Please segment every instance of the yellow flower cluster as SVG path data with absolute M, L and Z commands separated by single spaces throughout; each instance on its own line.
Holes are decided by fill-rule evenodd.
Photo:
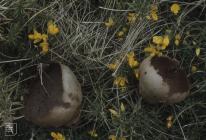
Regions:
M 152 39 L 153 44 L 150 44 L 148 47 L 144 48 L 144 52 L 151 54 L 149 55 L 152 56 L 158 55 L 158 56 L 162 55 L 162 52 L 160 51 L 164 50 L 169 46 L 170 40 L 168 35 L 163 35 L 165 36 L 154 36 Z
M 177 15 L 181 9 L 180 5 L 176 3 L 175 3 L 173 4 L 172 4 L 170 8 L 171 12 L 175 15 Z
M 132 51 L 128 53 L 127 56 L 128 65 L 132 68 L 136 78 L 139 79 L 139 71 L 137 67 L 139 66 L 139 63 L 135 57 L 135 55 L 134 51 Z
M 128 63 L 131 68 L 136 68 L 139 64 L 140 63 L 136 60 L 134 51 L 132 51 L 127 54 L 127 59 Z
M 152 41 L 154 41 L 152 42 L 158 46 L 160 46 L 160 50 L 165 50 L 168 46 L 170 42 L 169 37 L 168 35 L 163 35 L 165 36 L 154 36 Z
M 51 136 L 53 139 L 54 140 L 65 140 L 65 136 L 58 132 L 51 132 Z
M 129 12 L 127 16 L 127 20 L 129 24 L 131 24 L 135 23 L 138 17 L 138 14 L 136 13 Z
M 39 45 L 42 49 L 43 54 L 44 53 L 47 53 L 49 49 L 49 43 L 46 41 L 44 41 L 39 44 Z
M 147 53 L 151 54 L 149 55 L 151 56 L 155 56 L 156 55 L 161 56 L 162 54 L 154 45 L 150 44 L 148 47 L 144 48 L 144 52 Z
M 123 37 L 124 33 L 123 31 L 119 31 L 118 33 L 117 31 L 117 37 L 121 37 L 119 38 Z
M 99 136 L 98 135 L 95 129 L 91 130 L 87 133 L 90 135 L 90 136 L 95 138 Z
M 35 42 L 35 44 L 39 42 L 43 39 L 43 35 L 35 30 L 34 29 L 33 34 L 29 34 L 28 37 L 31 41 L 32 39 L 34 44 Z M 48 36 L 44 34 L 44 36 L 47 36 L 48 38 Z
M 35 30 L 34 29 L 33 34 L 29 34 L 28 37 L 31 41 L 32 39 L 34 44 L 41 42 L 39 45 L 41 47 L 42 51 L 42 53 L 46 54 L 47 53 L 48 53 L 49 48 L 48 39 L 48 35 L 46 34 L 42 34 L 38 32 Z
M 110 135 L 109 138 L 109 140 L 126 140 L 126 138 L 124 137 L 118 137 L 114 135 Z
M 157 5 L 151 5 L 150 13 L 151 14 L 145 17 L 149 20 L 153 19 L 151 20 L 157 21 L 158 20 L 158 16 L 157 12 L 158 14 L 158 9 Z
M 110 17 L 107 21 L 104 22 L 105 26 L 109 28 L 113 27 L 115 24 L 114 20 Z
M 47 28 L 48 26 L 47 30 L 48 34 L 55 35 L 59 33 L 59 29 L 56 24 L 52 21 L 49 21 L 47 24 Z
M 59 30 L 56 24 L 55 24 L 51 21 L 49 21 L 47 25 L 47 34 L 42 33 L 44 34 L 37 32 L 39 31 L 34 30 L 32 35 L 31 33 L 30 35 L 29 33 L 28 38 L 33 41 L 34 44 L 39 43 L 40 43 L 39 46 L 41 47 L 42 51 L 42 53 L 46 54 L 46 52 L 47 54 L 49 50 L 48 35 L 48 34 L 55 35 L 59 32 Z
M 167 124 L 166 125 L 168 129 L 172 127 L 173 123 L 173 115 L 169 115 L 171 116 L 168 116 L 166 120 L 167 120 Z
M 139 66 L 139 63 L 135 57 L 135 55 L 134 51 L 132 51 L 128 53 L 127 56 L 127 60 L 128 64 L 132 69 L 134 73 L 136 78 L 138 79 L 139 77 L 139 71 L 137 67 Z M 128 81 L 126 77 L 124 76 L 118 76 L 116 77 L 115 78 L 113 84 L 118 87 L 124 90 L 125 89 L 127 84 L 128 84 Z M 117 68 L 119 64 L 119 61 L 116 60 L 114 63 L 107 64 L 107 68 L 113 71 L 115 71 Z
M 128 29 L 125 27 L 124 27 L 119 31 L 118 31 L 116 35 L 119 41 L 120 39 L 120 41 L 123 40 L 124 35 L 127 33 Z
M 119 63 L 120 62 L 116 61 L 113 63 L 107 64 L 107 68 L 113 71 L 117 69 Z
M 117 76 L 114 81 L 113 84 L 118 87 L 125 88 L 125 87 L 128 82 L 127 78 L 123 76 Z

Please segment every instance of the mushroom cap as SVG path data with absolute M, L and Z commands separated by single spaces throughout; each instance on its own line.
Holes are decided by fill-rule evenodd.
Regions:
M 24 96 L 24 114 L 26 119 L 40 126 L 47 127 L 58 127 L 68 125 L 66 126 L 76 123 L 79 119 L 80 113 L 80 109 L 82 98 L 81 86 L 76 77 L 69 67 L 59 63 L 52 63 L 49 65 L 42 69 L 42 75 L 37 76 L 31 81 L 29 89 L 29 94 Z
M 140 65 L 140 70 L 139 91 L 143 98 L 150 103 L 163 103 L 170 104 L 177 103 L 183 100 L 188 96 L 189 92 L 189 82 L 185 73 L 179 66 L 179 62 L 166 56 L 156 56 L 152 57 L 149 57 L 143 60 L 141 64 Z

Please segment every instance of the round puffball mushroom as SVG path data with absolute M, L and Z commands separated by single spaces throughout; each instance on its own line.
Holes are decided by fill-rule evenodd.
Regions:
M 24 112 L 25 118 L 29 121 L 33 122 L 33 123 L 43 127 L 52 127 L 69 126 L 75 123 L 79 120 L 80 114 L 80 109 L 82 98 L 82 93 L 80 84 L 74 74 L 70 69 L 70 68 L 62 64 L 58 63 L 52 63 L 48 65 L 50 66 L 46 66 L 46 64 L 42 64 L 43 68 L 41 69 L 40 74 L 33 79 L 30 84 L 29 90 L 29 94 L 24 96 Z
M 177 103 L 183 100 L 188 96 L 189 92 L 189 82 L 185 73 L 179 66 L 179 62 L 177 60 L 164 56 L 156 56 L 152 57 L 149 57 L 143 60 L 141 64 L 140 65 L 140 69 L 139 91 L 143 98 L 144 99 L 150 103 L 161 103 L 170 104 Z

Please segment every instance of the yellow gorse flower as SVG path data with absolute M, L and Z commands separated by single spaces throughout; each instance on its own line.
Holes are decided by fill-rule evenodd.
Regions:
M 120 61 L 116 60 L 114 62 L 106 65 L 108 69 L 112 70 L 112 71 L 116 70 L 119 64 L 119 62 Z
M 151 56 L 155 56 L 156 55 L 161 56 L 162 54 L 160 51 L 155 48 L 155 46 L 151 45 L 147 46 L 149 47 L 144 48 L 144 52 L 147 53 L 151 54 L 149 55 Z
M 160 48 L 163 50 L 165 50 L 167 48 L 170 42 L 169 37 L 168 35 L 163 35 L 165 36 L 154 36 L 152 42 L 157 45 L 162 47 Z
M 34 30 L 33 34 L 29 34 L 28 37 L 29 39 L 34 41 L 34 43 L 37 43 L 43 40 L 43 41 L 47 41 L 48 39 L 48 35 L 46 34 L 42 34 L 38 32 L 35 30 Z
M 105 26 L 109 28 L 110 28 L 115 25 L 115 24 L 114 20 L 110 17 L 109 17 L 108 21 L 104 22 Z
M 154 56 L 158 53 L 157 52 L 156 48 L 152 47 L 149 46 L 149 47 L 144 48 L 144 52 L 146 53 L 150 53 L 150 56 Z
M 139 62 L 133 58 L 128 58 L 128 63 L 131 68 L 134 68 L 138 66 L 139 64 Z
M 150 20 L 151 19 L 155 21 L 159 20 L 158 19 L 158 15 L 157 12 L 158 14 L 158 9 L 157 5 L 152 5 L 150 11 L 150 15 L 145 17 Z
M 181 38 L 180 34 L 179 33 L 175 35 L 175 39 L 180 40 Z
M 134 72 L 136 79 L 139 79 L 140 76 L 139 69 L 134 69 Z
M 168 116 L 166 120 L 168 121 L 172 121 L 173 119 L 173 115 L 169 115 L 171 116 Z
M 129 58 L 134 58 L 135 56 L 135 55 L 134 51 L 132 51 L 128 53 L 127 56 Z
M 123 31 L 119 31 L 118 33 L 117 31 L 117 37 L 123 37 L 124 33 Z
M 48 34 L 55 35 L 59 33 L 59 29 L 56 24 L 52 21 L 49 21 L 47 24 L 47 30 Z
M 163 37 L 161 36 L 153 36 L 153 38 L 152 42 L 157 45 L 161 45 L 163 41 Z
M 119 77 L 116 77 L 114 81 L 114 85 L 116 85 L 118 87 L 125 87 L 128 82 L 126 77 L 121 76 L 117 76 Z
M 123 40 L 123 36 L 124 37 L 128 30 L 126 27 L 123 27 L 121 30 L 116 33 L 116 35 L 119 41 L 122 41 Z
M 164 50 L 169 46 L 170 40 L 168 35 L 160 36 L 156 36 L 158 35 L 154 36 L 153 35 L 152 42 L 157 46 L 155 46 L 151 44 L 150 44 L 148 48 L 147 46 L 144 50 L 144 52 L 149 53 L 150 53 L 150 56 L 154 56 L 156 55 L 161 56 L 162 54 L 162 52 L 160 51 Z
M 159 20 L 158 19 L 158 17 L 157 13 L 152 11 L 151 14 L 152 19 L 155 21 Z
M 39 46 L 40 46 L 42 50 L 42 54 L 43 52 L 44 54 L 48 53 L 49 47 L 49 43 L 46 41 L 42 41 L 44 42 L 41 42 Z
M 149 46 L 145 48 L 144 47 L 144 52 L 149 53 L 156 53 L 157 50 L 156 49 L 154 46 Z
M 166 120 L 167 122 L 167 124 L 166 125 L 168 129 L 172 127 L 173 123 L 173 117 L 174 119 L 173 115 L 169 115 L 171 116 L 168 116 Z
M 109 135 L 109 138 L 107 139 L 112 140 L 126 140 L 126 138 L 124 137 L 118 137 L 114 135 Z
M 136 60 L 134 51 L 132 51 L 128 53 L 127 56 L 127 60 L 130 67 L 133 68 L 137 67 L 139 64 L 140 63 Z
M 112 64 L 108 64 L 107 67 L 111 70 L 113 71 L 116 70 L 117 66 L 118 68 L 118 64 L 116 63 L 110 63 Z
M 168 121 L 166 125 L 168 129 L 172 127 L 173 123 L 172 121 Z
M 48 35 L 46 34 L 42 34 L 42 39 L 43 41 L 47 41 L 48 39 Z
M 41 52 L 45 54 L 48 53 L 49 49 L 48 36 L 48 34 L 54 35 L 58 33 L 59 32 L 59 28 L 57 26 L 53 21 L 49 21 L 47 24 L 47 33 L 49 34 L 39 33 L 39 32 L 35 30 L 34 29 L 33 34 L 29 34 L 28 37 L 28 38 L 33 41 L 34 44 L 39 43 L 39 47 L 40 46 L 42 50 Z
M 109 140 L 117 140 L 117 137 L 114 135 L 110 135 L 109 138 Z
M 163 38 L 162 44 L 162 48 L 163 50 L 167 48 L 170 42 L 168 34 L 167 36 L 166 34 Z
M 28 37 L 31 41 L 32 39 L 34 44 L 35 42 L 35 44 L 41 42 L 39 45 L 41 47 L 42 51 L 42 53 L 46 54 L 47 52 L 48 54 L 49 46 L 48 39 L 48 35 L 46 34 L 42 34 L 38 32 L 35 30 L 34 30 L 33 34 L 29 34 Z
M 129 24 L 132 24 L 136 22 L 138 15 L 137 13 L 130 13 L 132 12 L 128 13 L 127 19 Z
M 176 3 L 175 3 L 173 4 L 172 4 L 170 8 L 171 12 L 175 15 L 177 15 L 181 9 L 180 5 Z
M 92 130 L 87 133 L 92 137 L 98 137 L 98 135 L 95 129 Z
M 65 140 L 65 136 L 58 132 L 51 132 L 51 136 L 53 139 L 54 140 Z
M 34 29 L 33 34 L 29 34 L 28 37 L 30 40 L 33 40 L 33 43 L 37 43 L 41 41 L 42 39 L 42 34 L 38 32 L 35 30 Z
M 176 34 L 175 37 L 175 45 L 178 46 L 179 46 L 180 40 L 181 38 L 180 34 Z
M 126 140 L 126 138 L 124 137 L 119 137 L 119 140 Z

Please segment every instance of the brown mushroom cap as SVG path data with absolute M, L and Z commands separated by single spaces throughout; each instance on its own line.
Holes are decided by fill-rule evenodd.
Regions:
M 155 103 L 159 102 L 164 103 L 171 104 L 179 102 L 183 100 L 188 96 L 189 92 L 189 82 L 185 73 L 179 66 L 179 65 L 178 61 L 165 56 L 157 56 L 153 57 L 149 57 L 144 60 L 143 61 L 140 65 L 140 82 L 139 80 L 140 88 L 140 93 L 143 97 L 146 100 L 151 103 Z
M 82 99 L 81 87 L 75 76 L 71 70 L 66 66 L 62 64 L 56 63 L 52 63 L 47 67 L 43 70 L 41 79 L 39 75 L 30 83 L 29 94 L 24 96 L 24 104 L 25 102 L 24 110 L 24 114 L 26 119 L 38 125 L 45 127 L 58 127 L 75 123 L 78 119 L 80 114 L 80 107 Z

